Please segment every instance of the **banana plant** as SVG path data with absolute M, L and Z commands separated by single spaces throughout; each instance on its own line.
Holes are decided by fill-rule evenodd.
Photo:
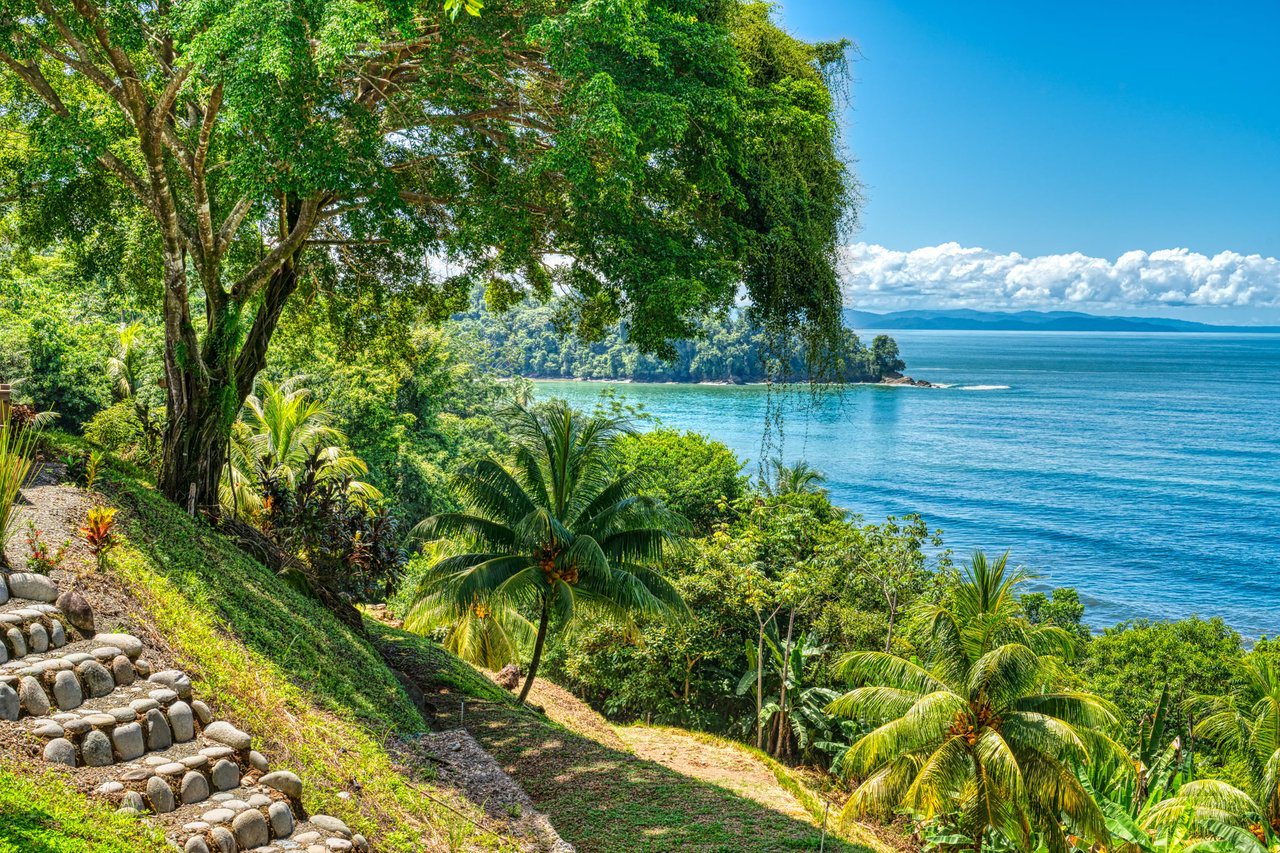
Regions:
M 812 633 L 803 634 L 793 648 L 788 661 L 784 664 L 781 643 L 771 624 L 766 636 L 766 658 L 765 678 L 766 690 L 773 690 L 775 699 L 762 705 L 759 724 L 771 729 L 770 739 L 775 755 L 788 750 L 792 738 L 800 750 L 819 748 L 818 743 L 830 744 L 842 734 L 840 721 L 825 713 L 825 708 L 839 696 L 839 692 L 805 683 L 805 674 L 810 662 L 827 652 Z M 743 695 L 756 686 L 759 665 L 755 646 L 747 642 L 746 647 L 749 669 L 742 675 L 736 689 L 737 695 Z M 784 665 L 788 669 L 785 695 L 779 695 Z

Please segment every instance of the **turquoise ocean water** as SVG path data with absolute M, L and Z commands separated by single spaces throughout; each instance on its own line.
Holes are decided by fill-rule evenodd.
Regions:
M 976 548 L 1011 553 L 1011 560 L 1041 572 L 1043 587 L 1076 586 L 1088 607 L 1085 618 L 1096 628 L 1134 617 L 1220 616 L 1247 637 L 1280 633 L 1280 336 L 1248 335 L 941 332 L 895 332 L 910 374 L 950 388 L 856 386 L 815 406 L 790 405 L 784 416 L 784 450 L 788 463 L 803 458 L 825 473 L 835 502 L 872 520 L 916 511 L 944 531 L 947 544 L 961 555 Z M 750 461 L 746 470 L 754 475 L 765 430 L 768 392 L 761 386 L 615 385 L 631 404 L 642 404 L 668 426 L 708 433 Z M 596 382 L 538 382 L 538 396 L 561 396 L 590 409 L 602 389 Z

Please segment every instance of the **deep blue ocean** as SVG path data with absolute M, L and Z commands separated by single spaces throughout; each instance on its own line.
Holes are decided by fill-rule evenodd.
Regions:
M 1085 619 L 1096 629 L 1130 618 L 1221 617 L 1247 637 L 1280 634 L 1280 335 L 943 332 L 894 332 L 911 375 L 949 388 L 855 386 L 814 406 L 805 391 L 793 395 L 783 417 L 783 451 L 788 464 L 803 458 L 826 474 L 833 501 L 871 520 L 917 511 L 943 533 L 958 557 L 977 548 L 1011 554 L 1010 560 L 1040 572 L 1039 587 L 1075 586 L 1087 606 Z M 641 404 L 667 426 L 704 432 L 731 447 L 755 475 L 766 430 L 769 393 L 763 386 L 614 385 L 631 404 Z M 564 396 L 579 407 L 593 408 L 603 386 L 585 382 L 538 382 L 538 396 Z

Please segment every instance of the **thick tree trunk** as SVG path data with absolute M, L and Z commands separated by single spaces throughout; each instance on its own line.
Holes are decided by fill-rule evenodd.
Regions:
M 232 416 L 228 419 L 226 405 L 235 396 L 231 386 L 224 386 L 214 395 L 203 394 L 193 400 L 189 399 L 187 408 L 180 416 L 171 416 L 167 425 L 163 445 L 163 461 L 159 485 L 164 495 L 193 514 L 202 511 L 216 514 L 219 503 L 219 488 L 231 426 L 238 407 L 233 401 Z
M 550 605 L 549 601 L 544 601 L 537 636 L 528 674 L 518 699 L 518 703 L 524 703 L 530 691 L 538 670 L 543 650 L 549 622 L 550 610 Z

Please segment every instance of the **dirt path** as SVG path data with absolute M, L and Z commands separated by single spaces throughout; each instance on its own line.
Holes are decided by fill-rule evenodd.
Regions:
M 668 730 L 637 726 L 615 728 L 618 734 L 640 758 L 656 762 L 674 771 L 718 786 L 802 821 L 810 822 L 810 816 L 793 795 L 780 787 L 772 772 L 757 760 L 731 747 L 714 746 L 692 737 Z

